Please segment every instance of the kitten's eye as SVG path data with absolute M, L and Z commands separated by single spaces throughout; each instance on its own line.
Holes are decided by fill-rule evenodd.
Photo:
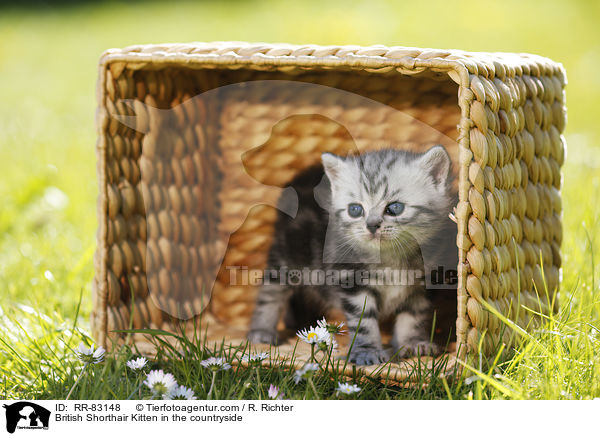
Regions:
M 348 205 L 348 213 L 351 217 L 356 218 L 357 218 L 363 215 L 364 211 L 363 207 L 359 204 L 353 204 L 355 203 Z
M 398 202 L 394 202 L 387 205 L 385 211 L 386 214 L 392 216 L 397 216 L 401 214 L 404 211 L 405 207 L 404 203 Z

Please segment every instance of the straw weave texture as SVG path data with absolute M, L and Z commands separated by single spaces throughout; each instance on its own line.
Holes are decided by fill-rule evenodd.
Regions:
M 95 337 L 104 346 L 124 339 L 113 330 L 146 327 L 173 329 L 174 313 L 187 320 L 203 311 L 202 321 L 212 339 L 229 338 L 232 344 L 244 337 L 256 296 L 256 288 L 230 286 L 230 266 L 264 269 L 276 213 L 273 207 L 283 187 L 297 172 L 318 161 L 323 151 L 345 154 L 393 145 L 419 152 L 438 142 L 444 145 L 451 155 L 459 201 L 454 212 L 458 228 L 457 249 L 459 254 L 456 346 L 462 351 L 490 353 L 498 342 L 513 342 L 499 319 L 485 307 L 489 305 L 524 328 L 533 328 L 539 320 L 522 306 L 546 313 L 557 308 L 554 297 L 560 283 L 561 205 L 561 169 L 565 154 L 565 73 L 561 65 L 546 58 L 525 54 L 483 53 L 398 47 L 302 46 L 223 42 L 134 46 L 106 51 L 99 62 L 97 130 L 98 134 L 99 224 L 92 322 Z M 321 93 L 277 94 L 237 90 L 225 94 L 213 91 L 230 84 L 276 79 L 330 87 Z M 174 110 L 168 130 L 147 107 Z M 352 105 L 336 104 L 339 89 L 359 96 Z M 396 365 L 393 377 L 402 381 L 408 373 Z M 135 126 L 120 122 L 118 116 L 134 116 Z M 361 104 L 362 98 L 377 102 L 376 109 Z M 141 345 L 146 339 L 138 334 L 135 338 Z M 206 98 L 192 98 L 205 92 Z M 279 349 L 285 359 L 285 346 Z

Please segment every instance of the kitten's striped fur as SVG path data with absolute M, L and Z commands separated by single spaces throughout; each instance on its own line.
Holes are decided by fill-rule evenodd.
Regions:
M 322 157 L 323 164 L 304 171 L 289 184 L 298 193 L 299 209 L 295 220 L 280 212 L 274 231 L 274 240 L 269 255 L 268 270 L 336 269 L 342 271 L 371 271 L 384 269 L 417 270 L 426 275 L 439 267 L 457 268 L 456 227 L 448 217 L 456 200 L 451 191 L 451 162 L 443 146 L 435 146 L 425 153 L 419 154 L 396 150 L 383 150 L 345 158 L 326 153 Z M 380 323 L 387 319 L 393 322 L 392 351 L 401 356 L 436 353 L 438 348 L 430 339 L 432 308 L 430 293 L 421 282 L 412 285 L 356 284 L 349 288 L 321 285 L 289 286 L 278 284 L 263 284 L 258 297 L 249 335 L 250 341 L 273 343 L 277 341 L 276 325 L 282 312 L 286 312 L 286 323 L 293 328 L 304 327 L 332 309 L 341 308 L 346 315 L 349 333 L 357 336 L 349 359 L 359 365 L 383 362 L 388 356 L 381 343 Z M 359 205 L 363 216 L 352 216 L 348 205 Z M 282 211 L 291 199 L 284 196 L 280 200 Z M 400 211 L 394 216 L 390 211 Z

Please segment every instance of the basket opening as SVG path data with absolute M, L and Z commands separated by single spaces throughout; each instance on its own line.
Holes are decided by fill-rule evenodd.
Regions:
M 341 155 L 391 147 L 420 152 L 441 143 L 451 156 L 455 176 L 457 172 L 459 108 L 457 104 L 458 85 L 443 75 L 405 76 L 395 72 L 370 75 L 367 71 L 314 70 L 264 71 L 249 69 L 195 69 L 169 67 L 158 70 L 124 70 L 118 80 L 127 81 L 127 86 L 116 86 L 113 112 L 125 116 L 136 114 L 136 125 L 127 127 L 120 123 L 109 127 L 107 179 L 116 192 L 131 189 L 131 198 L 122 194 L 121 206 L 109 212 L 108 228 L 109 264 L 109 330 L 128 327 L 130 315 L 134 328 L 152 327 L 170 329 L 172 321 L 195 318 L 198 314 L 243 333 L 249 324 L 258 287 L 231 280 L 243 267 L 256 272 L 265 268 L 277 212 L 275 206 L 282 189 L 298 172 L 318 162 L 325 151 Z M 453 329 L 456 318 L 456 306 L 438 318 L 438 322 Z

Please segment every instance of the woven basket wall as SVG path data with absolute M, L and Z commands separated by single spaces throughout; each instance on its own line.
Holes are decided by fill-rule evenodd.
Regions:
M 196 43 L 185 45 L 137 46 L 105 52 L 100 61 L 98 92 L 98 130 L 99 224 L 92 322 L 95 338 L 106 347 L 122 342 L 123 336 L 113 330 L 144 327 L 171 329 L 177 319 L 192 319 L 200 313 L 212 339 L 229 338 L 232 343 L 243 340 L 258 289 L 251 286 L 231 286 L 230 266 L 264 269 L 281 188 L 298 172 L 319 160 L 322 152 L 347 153 L 392 146 L 419 152 L 441 142 L 451 154 L 459 200 L 455 212 L 458 228 L 459 273 L 456 342 L 461 349 L 490 351 L 498 341 L 511 341 L 498 318 L 485 308 L 484 301 L 525 328 L 537 322 L 521 305 L 544 311 L 557 310 L 551 303 L 559 285 L 561 229 L 560 168 L 564 160 L 565 72 L 559 64 L 534 55 L 472 53 L 395 47 L 332 47 L 246 44 L 242 43 Z M 259 84 L 274 80 L 294 81 L 298 87 L 281 82 L 265 87 Z M 144 344 L 145 335 L 135 334 L 133 339 Z

